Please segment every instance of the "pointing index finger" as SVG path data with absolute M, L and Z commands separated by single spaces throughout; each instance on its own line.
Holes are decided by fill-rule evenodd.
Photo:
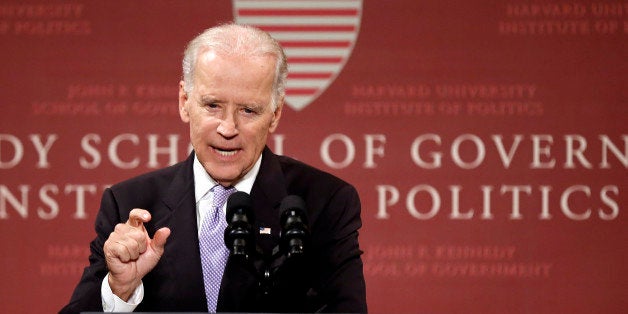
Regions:
M 142 226 L 142 224 L 151 220 L 151 216 L 149 212 L 147 210 L 138 208 L 134 208 L 130 213 L 129 215 L 129 219 L 126 223 L 133 227 L 138 227 Z

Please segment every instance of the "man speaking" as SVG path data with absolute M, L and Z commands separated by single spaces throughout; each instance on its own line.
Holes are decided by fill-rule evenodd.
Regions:
M 179 112 L 182 121 L 189 124 L 190 138 L 194 151 L 184 162 L 113 185 L 104 192 L 95 225 L 97 236 L 91 243 L 90 265 L 86 268 L 68 304 L 60 313 L 90 311 L 124 312 L 139 311 L 218 312 L 366 312 L 365 287 L 358 232 L 361 225 L 359 196 L 353 186 L 331 175 L 289 158 L 273 154 L 266 145 L 268 135 L 276 129 L 282 113 L 287 73 L 286 57 L 281 47 L 269 34 L 253 27 L 234 24 L 226 24 L 206 30 L 189 43 L 183 58 L 183 78 L 179 85 Z

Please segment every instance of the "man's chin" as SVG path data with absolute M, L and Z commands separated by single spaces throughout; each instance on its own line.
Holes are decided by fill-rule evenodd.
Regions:
M 240 173 L 233 172 L 229 173 L 219 172 L 208 172 L 208 173 L 215 181 L 224 186 L 229 186 L 234 184 L 242 177 L 238 174 Z M 217 166 L 220 167 L 222 166 Z

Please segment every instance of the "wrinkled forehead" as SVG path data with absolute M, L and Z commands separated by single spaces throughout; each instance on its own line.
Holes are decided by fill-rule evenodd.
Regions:
M 198 87 L 198 93 L 206 93 L 210 91 L 214 93 L 229 94 L 229 98 L 243 100 L 240 98 L 256 98 L 258 102 L 266 102 L 265 97 L 270 97 L 273 90 L 274 78 L 274 64 L 268 56 L 264 57 L 246 57 L 239 55 L 224 55 L 208 49 L 206 52 L 200 55 L 196 64 L 196 70 L 194 74 L 195 80 Z

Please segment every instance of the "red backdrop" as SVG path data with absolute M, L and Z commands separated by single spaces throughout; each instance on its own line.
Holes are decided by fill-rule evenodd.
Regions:
M 94 237 L 93 223 L 104 186 L 185 158 L 188 150 L 188 135 L 177 114 L 177 90 L 183 46 L 202 29 L 234 19 L 256 23 L 272 31 L 306 31 L 311 37 L 281 37 L 293 64 L 288 101 L 279 130 L 268 144 L 277 152 L 290 155 L 344 178 L 358 188 L 363 204 L 362 241 L 369 308 L 373 313 L 489 313 L 622 313 L 628 306 L 627 187 L 628 135 L 626 131 L 628 3 L 619 1 L 367 1 L 347 0 L 329 1 L 163 1 L 99 2 L 79 1 L 3 1 L 0 5 L 0 99 L 2 103 L 0 137 L 0 313 L 55 312 L 67 302 L 87 260 L 89 242 Z M 297 56 L 303 47 L 322 52 L 322 56 Z M 300 12 L 294 3 L 314 7 Z M 276 5 L 270 11 L 264 2 Z

